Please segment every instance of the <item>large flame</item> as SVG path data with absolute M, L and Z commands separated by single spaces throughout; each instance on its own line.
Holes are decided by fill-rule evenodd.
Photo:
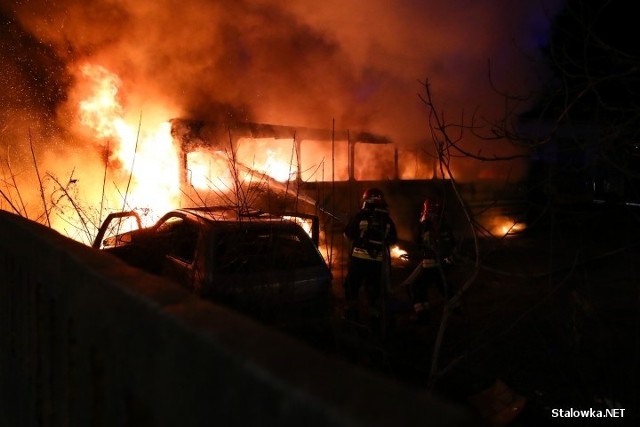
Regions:
M 147 120 L 141 111 L 138 122 L 127 122 L 125 112 L 120 100 L 121 81 L 118 76 L 101 66 L 92 64 L 87 64 L 81 67 L 81 74 L 88 90 L 79 104 L 79 114 L 82 125 L 102 144 L 110 148 L 110 165 L 123 175 L 122 185 L 115 190 L 120 198 L 121 210 L 143 209 L 151 213 L 146 217 L 151 222 L 167 210 L 175 207 L 179 204 L 180 192 L 179 152 L 172 139 L 170 125 L 166 120 L 153 123 L 153 118 Z
M 277 141 L 271 138 L 241 138 L 237 147 L 230 147 L 229 150 L 197 149 L 187 153 L 187 165 L 190 184 L 197 189 L 224 191 L 232 188 L 234 182 L 245 183 L 249 181 L 259 182 L 266 176 L 283 183 L 295 178 L 297 170 L 293 162 L 288 159 L 291 155 L 286 153 L 286 147 L 291 145 L 292 140 Z M 234 166 L 229 162 L 233 159 L 235 162 Z M 236 175 L 232 175 L 232 168 Z M 235 153 L 229 153 L 233 149 Z
M 112 191 L 119 199 L 119 206 L 110 209 L 126 210 L 137 209 L 146 211 L 145 220 L 147 226 L 166 211 L 179 206 L 181 193 L 180 151 L 171 135 L 171 124 L 166 121 L 173 116 L 168 110 L 160 121 L 145 117 L 142 111 L 135 120 L 129 120 L 121 100 L 122 81 L 116 74 L 99 65 L 87 64 L 80 68 L 86 90 L 78 105 L 80 122 L 97 142 L 110 149 L 109 167 L 121 175 L 120 185 Z M 212 190 L 219 193 L 233 193 L 234 186 L 248 182 L 259 182 L 266 177 L 285 183 L 300 176 L 324 181 L 336 178 L 336 172 L 326 173 L 324 163 L 327 157 L 333 162 L 347 155 L 346 145 L 335 151 L 332 145 L 313 143 L 309 145 L 309 152 L 305 153 L 305 144 L 296 146 L 294 139 L 254 138 L 241 138 L 235 147 L 229 147 L 232 155 L 226 150 L 201 149 L 187 153 L 187 180 L 194 188 L 200 190 Z M 391 146 L 367 147 L 357 145 L 356 150 L 358 160 L 356 171 L 357 179 L 364 173 L 379 173 L 376 168 L 367 168 L 369 155 L 387 159 L 391 166 L 383 169 L 392 170 L 394 154 Z M 494 217 L 488 228 L 493 235 L 500 236 L 511 235 L 523 229 L 525 225 L 505 217 Z M 413 154 L 407 163 L 413 163 L 415 172 L 433 174 L 433 166 L 420 166 L 424 160 Z M 401 258 L 405 255 L 399 247 L 394 247 L 393 258 Z M 347 174 L 341 173 L 337 178 L 346 180 Z M 403 171 L 401 178 L 406 179 L 407 172 Z
M 80 121 L 85 128 L 90 130 L 91 135 L 105 145 L 109 144 L 111 163 L 131 177 L 126 189 L 121 189 L 123 209 L 144 209 L 151 212 L 150 218 L 155 219 L 164 211 L 176 207 L 180 199 L 180 151 L 171 136 L 170 122 L 163 122 L 153 127 L 144 124 L 141 117 L 138 123 L 127 122 L 124 109 L 119 99 L 122 81 L 113 73 L 99 65 L 88 64 L 81 67 L 81 74 L 88 89 L 79 104 Z M 294 153 L 292 140 L 280 141 L 268 138 L 242 138 L 237 147 L 229 147 L 233 155 L 225 150 L 201 149 L 187 152 L 187 180 L 196 190 L 211 190 L 224 193 L 233 192 L 234 185 L 263 180 L 267 176 L 279 182 L 286 182 L 295 178 L 298 169 L 291 160 Z M 237 165 L 229 165 L 232 158 Z
M 295 158 L 295 152 L 293 139 L 255 138 L 241 138 L 238 143 L 237 157 L 239 162 L 250 167 L 251 169 L 269 176 L 275 180 L 281 182 L 286 182 L 295 178 L 297 170 Z

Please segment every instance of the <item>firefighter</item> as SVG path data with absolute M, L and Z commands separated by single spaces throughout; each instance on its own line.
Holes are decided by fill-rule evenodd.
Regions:
M 428 323 L 429 313 L 428 293 L 431 286 L 436 286 L 446 302 L 453 296 L 447 280 L 448 273 L 451 267 L 453 254 L 456 244 L 456 240 L 451 227 L 443 214 L 444 210 L 443 198 L 436 196 L 425 198 L 422 206 L 416 239 L 421 251 L 421 260 L 409 277 L 403 282 L 412 300 L 415 318 L 420 323 Z
M 346 317 L 350 320 L 358 320 L 359 289 L 364 286 L 365 293 L 368 304 L 370 320 L 373 325 L 379 325 L 382 319 L 384 299 L 390 289 L 389 282 L 390 261 L 389 246 L 397 243 L 397 234 L 396 227 L 389 213 L 383 192 L 377 188 L 367 189 L 363 194 L 361 209 L 350 219 L 344 230 L 344 235 L 351 243 L 348 269 L 344 284 L 346 305 Z

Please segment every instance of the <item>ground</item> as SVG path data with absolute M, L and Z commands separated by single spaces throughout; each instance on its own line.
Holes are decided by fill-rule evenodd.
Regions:
M 639 290 L 640 266 L 640 210 L 632 206 L 616 205 L 558 207 L 519 235 L 503 239 L 480 239 L 480 269 L 464 296 L 462 307 L 449 317 L 437 362 L 436 390 L 466 404 L 470 397 L 491 386 L 498 378 L 527 400 L 525 408 L 511 425 L 569 425 L 567 418 L 552 418 L 552 410 L 623 408 L 625 412 L 623 419 L 606 419 L 606 426 L 622 421 L 631 426 L 639 421 L 640 294 Z M 404 265 L 396 263 L 392 273 L 394 310 L 400 311 L 382 335 L 373 333 L 367 324 L 342 321 L 338 308 L 335 325 L 336 346 L 332 351 L 351 362 L 417 387 L 427 388 L 437 334 L 441 325 L 443 301 L 433 292 L 431 317 L 427 325 L 416 324 L 408 313 L 402 311 L 408 304 L 406 292 L 399 284 L 411 271 L 411 262 Z M 473 240 L 463 244 L 451 283 L 460 286 L 473 272 Z M 574 419 L 577 425 L 603 425 L 600 419 Z

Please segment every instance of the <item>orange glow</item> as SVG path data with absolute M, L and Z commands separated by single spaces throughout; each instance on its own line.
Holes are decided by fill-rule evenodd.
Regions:
M 397 245 L 393 245 L 390 249 L 390 253 L 392 258 L 395 259 L 404 259 L 408 256 L 408 252 Z
M 259 169 L 263 171 L 272 177 L 276 180 L 280 182 L 285 182 L 291 179 L 295 176 L 295 171 L 289 163 L 283 161 L 276 158 L 277 154 L 273 150 L 267 149 L 266 152 L 267 158 L 264 165 L 262 165 Z
M 84 65 L 81 69 L 81 75 L 86 81 L 87 92 L 78 106 L 81 124 L 87 129 L 92 136 L 106 146 L 108 141 L 110 151 L 110 166 L 127 178 L 125 188 L 119 188 L 113 192 L 119 195 L 122 210 L 138 209 L 148 210 L 150 214 L 145 217 L 150 223 L 165 211 L 177 206 L 180 194 L 179 181 L 179 157 L 170 132 L 170 124 L 165 121 L 159 121 L 153 125 L 147 125 L 153 119 L 132 123 L 128 123 L 125 119 L 124 109 L 119 100 L 121 82 L 118 77 L 105 68 L 97 65 Z
M 300 151 L 301 170 L 300 174 L 303 181 L 308 182 L 315 182 L 346 181 L 348 178 L 348 144 L 347 140 L 327 141 L 304 140 L 301 144 Z
M 263 173 L 280 182 L 286 182 L 295 178 L 297 173 L 296 158 L 292 139 L 256 138 L 241 138 L 238 143 L 237 152 L 237 158 L 240 163 L 255 171 Z
M 92 139 L 109 148 L 108 171 L 115 188 L 109 190 L 106 197 L 110 202 L 104 209 L 103 216 L 110 210 L 140 210 L 146 212 L 143 218 L 147 226 L 168 210 L 179 207 L 181 198 L 181 167 L 180 150 L 171 135 L 171 124 L 166 121 L 177 115 L 167 109 L 158 114 L 161 118 L 145 116 L 144 110 L 131 119 L 122 103 L 123 82 L 119 77 L 102 66 L 87 64 L 80 68 L 78 115 L 80 123 Z M 223 199 L 236 193 L 236 186 L 259 184 L 270 178 L 269 185 L 280 186 L 287 191 L 290 182 L 300 177 L 306 181 L 348 180 L 349 141 L 301 141 L 298 145 L 292 134 L 292 138 L 240 138 L 228 149 L 234 150 L 233 155 L 227 150 L 201 149 L 186 153 L 187 181 L 195 190 L 206 190 L 217 194 L 224 193 Z M 437 163 L 419 149 L 404 152 L 396 150 L 392 144 L 381 145 L 358 143 L 354 147 L 353 171 L 355 179 L 424 179 L 433 176 Z M 494 217 L 485 228 L 496 236 L 511 235 L 524 229 L 525 225 L 507 217 Z M 396 245 L 390 250 L 393 259 L 406 259 L 407 252 Z M 208 198 L 190 199 L 198 203 L 209 203 Z
M 229 166 L 229 162 L 224 152 L 200 149 L 187 153 L 187 165 L 189 176 L 189 181 L 192 186 L 198 190 L 227 191 L 232 188 L 233 181 Z
M 119 131 L 124 131 L 125 127 L 122 122 L 122 108 L 117 99 L 119 88 L 121 83 L 119 78 L 101 66 L 85 65 L 81 69 L 82 76 L 88 81 L 91 86 L 90 93 L 87 98 L 81 101 L 79 106 L 81 123 L 95 132 L 95 136 L 99 138 L 110 138 L 118 135 Z
M 526 224 L 517 221 L 512 218 L 502 216 L 499 216 L 492 218 L 491 223 L 489 230 L 491 234 L 497 237 L 506 237 L 514 235 L 522 231 L 526 228 Z
M 233 188 L 236 183 L 241 185 L 264 182 L 267 177 L 282 183 L 296 179 L 297 169 L 295 161 L 291 161 L 293 140 L 277 140 L 270 138 L 241 138 L 234 154 L 235 162 L 232 167 L 232 154 L 224 150 L 197 149 L 187 153 L 188 182 L 197 190 L 209 190 L 219 192 L 227 192 Z
M 356 180 L 389 180 L 395 178 L 395 171 L 393 146 L 389 145 L 380 145 L 359 143 L 355 145 L 354 172 Z M 375 168 L 370 166 L 375 164 Z
M 310 219 L 295 217 L 287 216 L 283 216 L 283 219 L 294 222 L 301 226 L 307 233 L 310 236 L 312 236 L 312 231 L 313 221 Z
M 434 169 L 436 166 L 436 159 L 426 154 L 424 150 L 417 149 L 412 151 L 404 150 L 398 152 L 398 165 L 399 169 L 398 173 L 398 177 L 403 180 L 422 179 L 431 179 L 434 175 Z

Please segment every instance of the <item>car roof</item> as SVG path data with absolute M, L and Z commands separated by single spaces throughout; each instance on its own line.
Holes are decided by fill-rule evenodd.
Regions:
M 246 208 L 240 209 L 236 206 L 216 205 L 217 206 L 194 207 L 178 208 L 168 212 L 163 218 L 176 214 L 191 218 L 193 221 L 197 221 L 211 229 L 217 229 L 240 226 L 246 229 L 250 228 L 254 229 L 263 228 L 267 225 L 283 230 L 299 232 L 310 237 L 315 246 L 319 246 L 319 217 L 315 214 L 295 211 L 267 212 L 253 208 Z M 154 227 L 160 224 L 160 220 Z
M 185 213 L 210 221 L 236 221 L 241 220 L 245 217 L 259 217 L 263 213 L 260 211 L 255 209 L 247 210 L 242 210 L 236 207 L 230 206 L 206 206 L 204 207 L 197 207 L 181 208 L 173 210 L 172 212 L 178 212 Z
M 256 209 L 249 209 L 241 210 L 233 206 L 208 206 L 204 207 L 199 207 L 181 208 L 172 210 L 167 214 L 176 213 L 181 213 L 198 219 L 206 223 L 216 223 L 225 222 L 234 223 L 241 222 L 249 224 L 253 222 L 258 223 L 266 223 L 281 222 L 285 219 L 287 214 L 277 214 L 269 213 Z M 285 223 L 294 223 L 294 221 L 287 221 Z

